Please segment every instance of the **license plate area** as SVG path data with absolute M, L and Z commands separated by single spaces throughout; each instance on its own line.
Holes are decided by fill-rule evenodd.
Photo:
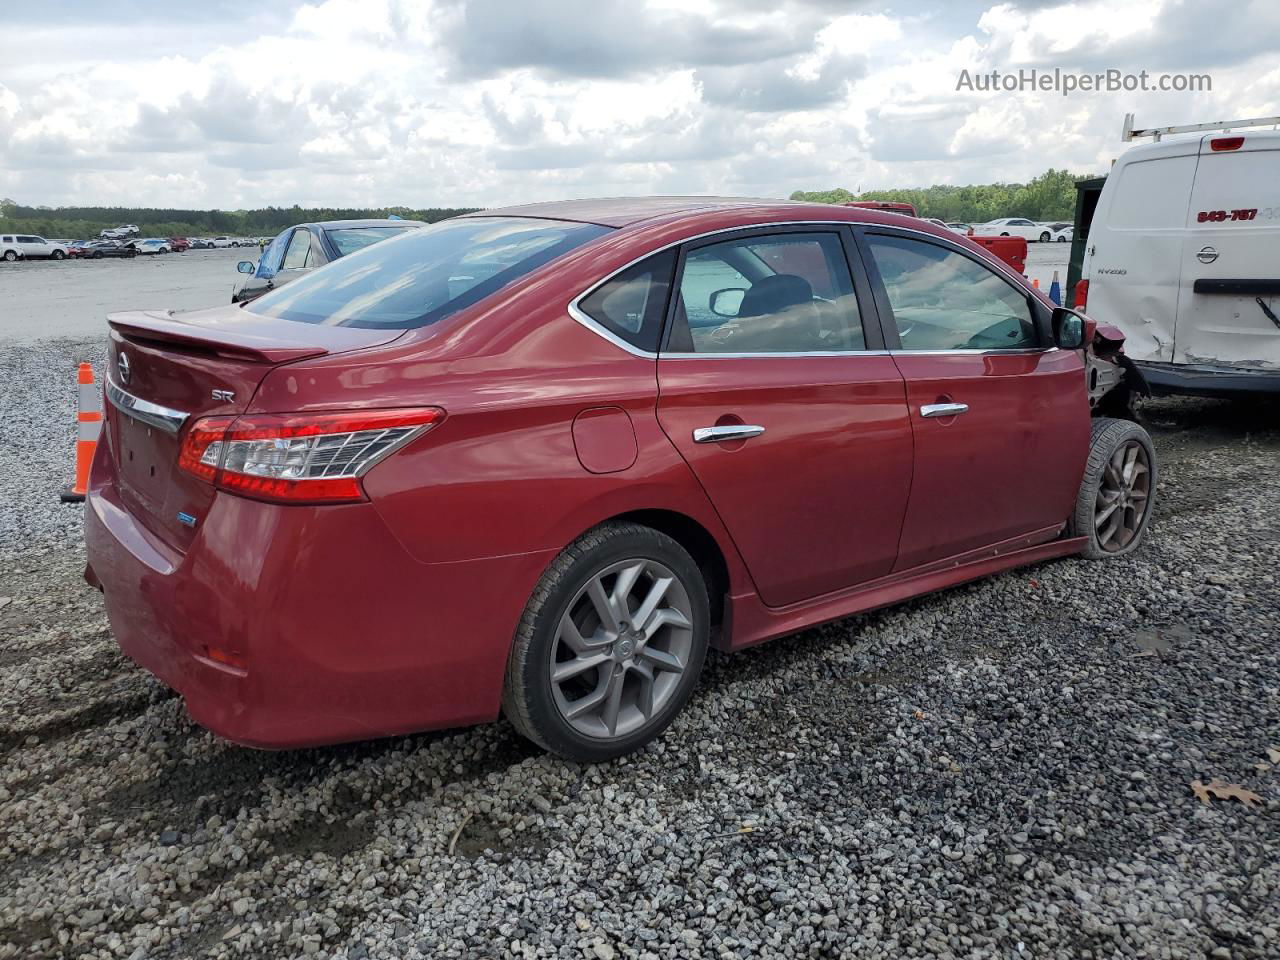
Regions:
M 158 512 L 165 502 L 167 488 L 172 482 L 172 472 L 176 463 L 176 438 L 171 434 L 136 419 L 124 412 L 116 417 L 117 426 L 116 443 L 117 461 L 122 477 L 129 488 L 154 511 Z

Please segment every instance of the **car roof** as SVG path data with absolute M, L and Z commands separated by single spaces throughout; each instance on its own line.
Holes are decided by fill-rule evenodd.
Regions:
M 426 222 L 406 219 L 393 220 L 382 218 L 367 219 L 335 220 L 315 222 L 299 225 L 316 226 L 326 230 L 333 229 L 373 227 L 389 227 L 402 226 L 417 227 L 426 226 Z
M 491 217 L 522 217 L 574 221 L 618 228 L 661 217 L 697 214 L 737 208 L 786 207 L 804 208 L 816 206 L 810 203 L 773 199 L 720 197 L 716 196 L 654 196 L 650 197 L 620 197 L 541 202 L 485 210 L 463 215 L 468 218 Z M 841 209 L 852 210 L 857 208 L 841 208 L 834 205 L 821 205 L 831 210 Z

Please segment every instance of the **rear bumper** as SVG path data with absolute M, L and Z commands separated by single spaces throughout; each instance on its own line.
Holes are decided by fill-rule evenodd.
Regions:
M 1168 395 L 1175 394 L 1216 397 L 1255 393 L 1280 393 L 1280 370 L 1253 370 L 1227 366 L 1181 364 L 1134 361 L 1155 395 Z
M 86 579 L 103 589 L 111 629 L 124 653 L 182 695 L 191 718 L 224 739 L 265 749 L 307 746 L 491 721 L 497 716 L 509 645 L 526 601 L 554 551 L 440 564 L 422 564 L 408 555 L 369 504 L 319 508 L 274 506 L 221 494 L 214 500 L 192 545 L 182 554 L 163 543 L 123 507 L 106 462 L 96 463 L 87 501 L 85 527 L 89 561 Z M 227 666 L 217 651 L 230 651 L 239 666 Z

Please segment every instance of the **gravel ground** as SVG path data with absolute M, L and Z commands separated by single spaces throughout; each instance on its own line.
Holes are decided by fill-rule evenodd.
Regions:
M 1266 766 L 1268 748 L 1280 746 L 1280 410 L 1274 405 L 1165 400 L 1146 407 L 1164 469 L 1153 535 L 1137 556 L 1105 564 L 1060 560 L 824 627 L 732 657 L 712 656 L 696 697 L 661 742 L 633 757 L 591 768 L 540 755 L 501 722 L 481 728 L 321 750 L 263 754 L 222 744 L 186 720 L 178 700 L 116 651 L 97 595 L 82 584 L 77 511 L 55 504 L 71 447 L 70 372 L 98 343 L 62 341 L 0 349 L 5 430 L 0 439 L 0 619 L 0 957 L 501 957 L 1275 957 L 1280 941 L 1280 769 Z M 1189 782 L 1217 778 L 1253 789 L 1263 804 L 1196 800 Z

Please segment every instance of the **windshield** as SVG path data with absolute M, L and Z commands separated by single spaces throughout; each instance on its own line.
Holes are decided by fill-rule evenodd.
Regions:
M 266 316 L 301 322 L 351 327 L 407 329 L 431 324 L 473 304 L 563 254 L 611 231 L 598 225 L 517 217 L 479 217 L 448 220 L 366 247 L 258 298 L 247 309 Z
M 330 229 L 325 231 L 342 257 L 375 243 L 417 228 L 403 225 L 402 227 L 369 227 Z

